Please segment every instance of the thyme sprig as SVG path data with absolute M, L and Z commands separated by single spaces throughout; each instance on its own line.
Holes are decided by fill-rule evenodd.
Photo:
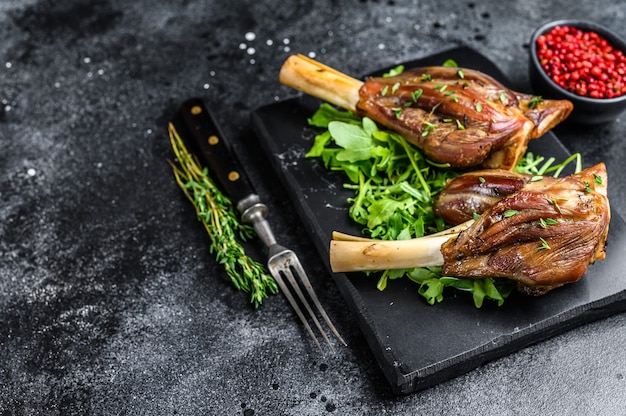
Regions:
M 250 299 L 255 308 L 261 305 L 262 301 L 270 295 L 279 292 L 276 283 L 272 276 L 268 274 L 264 265 L 254 260 L 246 254 L 245 250 L 240 241 L 247 241 L 255 234 L 252 227 L 239 221 L 232 201 L 223 194 L 208 174 L 207 168 L 202 167 L 197 158 L 187 150 L 174 126 L 170 123 L 168 129 L 170 141 L 177 163 L 169 161 L 177 183 L 185 195 L 194 206 L 198 220 L 202 222 L 211 240 L 210 252 L 215 255 L 217 262 L 222 265 L 236 288 L 250 294 Z

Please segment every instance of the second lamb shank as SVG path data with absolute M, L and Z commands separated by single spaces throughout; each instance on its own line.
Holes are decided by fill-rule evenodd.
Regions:
M 362 82 L 304 56 L 295 54 L 285 62 L 280 72 L 280 82 L 341 107 L 372 119 L 382 125 L 401 134 L 410 142 L 422 150 L 428 158 L 436 162 L 449 164 L 453 168 L 465 168 L 476 167 L 512 169 L 526 151 L 529 140 L 539 137 L 568 117 L 574 107 L 568 100 L 543 100 L 510 90 L 490 76 L 475 70 L 463 68 L 436 66 L 409 69 L 398 75 L 387 77 L 371 77 Z
M 610 207 L 607 195 L 608 180 L 605 165 L 601 163 L 578 174 L 558 179 L 544 177 L 541 181 L 520 183 L 518 190 L 507 193 L 518 185 L 510 186 L 505 195 L 492 200 L 478 219 L 469 221 L 445 232 L 415 239 L 390 241 L 373 240 L 336 233 L 330 247 L 330 261 L 334 272 L 397 269 L 442 265 L 444 275 L 472 279 L 491 277 L 514 280 L 521 292 L 532 295 L 539 295 L 557 287 L 580 280 L 591 263 L 605 258 L 605 246 L 610 220 Z M 484 183 L 472 172 L 465 179 L 477 183 Z M 493 178 L 485 176 L 487 182 Z

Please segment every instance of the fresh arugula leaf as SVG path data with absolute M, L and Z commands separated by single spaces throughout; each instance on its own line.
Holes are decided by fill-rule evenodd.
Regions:
M 323 133 L 316 135 L 313 146 L 310 149 L 306 154 L 305 157 L 309 158 L 320 157 L 323 153 L 329 143 L 332 139 L 329 131 L 324 131 Z
M 328 126 L 328 130 L 335 143 L 344 150 L 337 153 L 336 157 L 338 161 L 343 161 L 352 163 L 365 160 L 369 160 L 372 154 L 372 149 L 375 145 L 370 135 L 360 126 L 337 121 L 331 121 Z
M 327 103 L 322 103 L 319 108 L 308 121 L 309 125 L 322 128 L 327 128 L 329 123 L 332 121 L 342 121 L 347 123 L 360 124 L 362 119 L 349 111 L 337 109 L 337 108 Z

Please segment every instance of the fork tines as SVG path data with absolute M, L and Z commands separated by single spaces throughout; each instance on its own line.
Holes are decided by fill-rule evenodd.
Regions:
M 291 305 L 319 349 L 321 350 L 321 346 L 316 336 L 300 306 L 300 303 L 308 313 L 309 317 L 314 323 L 323 338 L 332 350 L 333 347 L 314 311 L 301 288 L 302 285 L 309 296 L 311 302 L 332 332 L 343 345 L 347 345 L 344 340 L 338 332 L 321 304 L 300 262 L 294 252 L 288 249 L 280 247 L 283 249 L 271 257 L 268 262 L 268 268 L 285 296 Z M 283 276 L 289 281 L 290 287 L 286 285 Z M 292 289 L 297 296 L 297 300 L 292 293 Z

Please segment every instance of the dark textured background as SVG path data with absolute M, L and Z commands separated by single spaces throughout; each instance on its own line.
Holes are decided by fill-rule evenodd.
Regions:
M 3 415 L 68 414 L 216 415 L 429 414 L 498 415 L 626 414 L 626 316 L 622 314 L 584 326 L 525 349 L 428 390 L 402 397 L 392 395 L 359 329 L 298 221 L 277 179 L 269 169 L 250 129 L 249 116 L 252 109 L 296 94 L 276 81 L 280 66 L 289 53 L 314 53 L 316 58 L 353 76 L 459 45 L 471 46 L 498 64 L 519 90 L 529 90 L 526 62 L 531 29 L 550 19 L 576 17 L 601 22 L 625 37 L 626 3 L 607 0 L 591 2 L 551 1 L 436 1 L 301 0 L 297 1 L 103 0 L 2 0 L 0 10 L 0 411 Z M 181 100 L 200 95 L 214 111 L 249 169 L 255 186 L 268 203 L 281 240 L 300 253 L 328 310 L 350 345 L 321 356 L 307 338 L 282 296 L 272 296 L 258 311 L 249 306 L 247 295 L 235 291 L 208 251 L 208 239 L 174 181 L 166 160 L 171 157 L 165 126 Z M 562 126 L 555 131 L 571 151 L 582 152 L 586 166 L 605 160 L 610 174 L 609 196 L 616 213 L 626 215 L 624 116 L 612 123 L 591 127 Z

